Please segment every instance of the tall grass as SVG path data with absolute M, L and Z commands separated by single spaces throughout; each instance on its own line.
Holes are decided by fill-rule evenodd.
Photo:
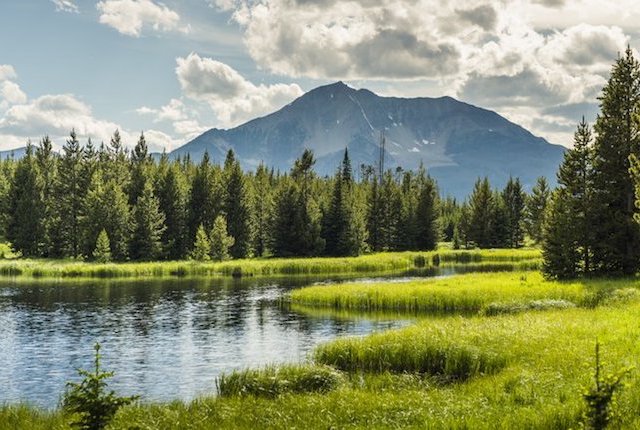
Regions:
M 465 313 L 484 312 L 491 314 L 548 308 L 577 306 L 590 307 L 595 306 L 613 294 L 613 298 L 623 295 L 620 299 L 631 299 L 636 296 L 627 291 L 640 288 L 640 281 L 636 279 L 606 280 L 583 280 L 567 282 L 547 281 L 538 272 L 504 272 L 502 273 L 478 273 L 439 278 L 416 280 L 409 282 L 363 282 L 312 286 L 292 291 L 289 296 L 292 303 L 312 307 L 328 307 L 336 309 L 374 311 L 391 311 L 417 313 L 424 312 L 444 313 L 448 312 Z M 621 294 L 624 289 L 627 293 Z
M 465 343 L 458 339 L 447 339 L 438 332 L 421 330 L 408 332 L 394 331 L 375 335 L 362 339 L 342 339 L 318 347 L 314 354 L 314 360 L 319 363 L 330 365 L 345 371 L 356 372 L 375 372 L 416 373 L 440 377 L 444 381 L 464 381 L 473 376 L 496 373 L 506 365 L 506 357 L 495 351 L 486 351 L 471 343 Z
M 344 377 L 333 368 L 326 366 L 302 365 L 287 365 L 283 366 L 269 366 L 262 369 L 237 371 L 221 375 L 216 382 L 219 395 L 224 397 L 249 395 L 271 397 L 293 393 L 326 393 L 339 387 L 344 381 Z
M 537 265 L 540 259 L 540 252 L 536 250 L 510 250 L 446 251 L 421 253 L 413 252 L 371 254 L 357 257 L 329 258 L 252 259 L 211 262 L 179 261 L 135 263 L 130 262 L 103 264 L 70 260 L 34 260 L 24 259 L 0 260 L 0 276 L 16 277 L 20 276 L 70 278 L 76 277 L 93 278 L 185 276 L 237 276 L 302 275 L 317 274 L 380 273 L 404 271 L 416 268 L 416 262 L 420 267 L 431 266 L 436 254 L 440 261 L 464 263 L 469 262 L 518 262 L 522 264 Z

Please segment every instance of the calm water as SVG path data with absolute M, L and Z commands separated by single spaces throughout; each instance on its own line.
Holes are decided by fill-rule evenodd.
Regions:
M 102 342 L 105 368 L 117 372 L 112 385 L 122 394 L 140 394 L 145 401 L 181 399 L 187 400 L 215 391 L 215 379 L 221 372 L 273 363 L 305 361 L 315 344 L 342 336 L 360 335 L 405 324 L 391 320 L 348 319 L 319 315 L 308 315 L 278 306 L 277 299 L 289 289 L 318 281 L 318 279 L 296 278 L 292 279 L 233 279 L 199 280 L 179 279 L 156 281 L 69 281 L 62 283 L 40 281 L 24 282 L 0 281 L 0 404 L 24 401 L 44 407 L 56 407 L 67 381 L 77 378 L 75 368 L 91 368 L 93 345 L 96 341 Z

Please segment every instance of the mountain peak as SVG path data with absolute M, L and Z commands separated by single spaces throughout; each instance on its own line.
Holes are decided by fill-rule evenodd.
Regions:
M 244 168 L 253 169 L 261 162 L 284 171 L 289 170 L 305 148 L 313 150 L 316 156 L 316 172 L 331 175 L 342 160 L 344 149 L 348 146 L 353 165 L 377 165 L 379 158 L 380 131 L 384 131 L 386 139 L 385 160 L 387 168 L 417 169 L 422 163 L 439 182 L 440 190 L 461 198 L 469 193 L 477 177 L 487 176 L 495 186 L 503 186 L 511 175 L 518 176 L 525 187 L 531 187 L 538 176 L 546 176 L 553 184 L 556 170 L 564 152 L 562 147 L 552 145 L 494 112 L 460 102 L 450 97 L 432 98 L 414 98 L 380 97 L 365 89 L 357 90 L 339 81 L 311 90 L 282 109 L 229 130 L 210 130 L 172 153 L 173 157 L 189 153 L 192 160 L 199 160 L 206 149 L 215 162 L 222 162 L 228 149 L 233 149 Z

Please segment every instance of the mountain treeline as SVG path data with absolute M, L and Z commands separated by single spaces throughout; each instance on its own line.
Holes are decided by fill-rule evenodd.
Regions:
M 218 260 L 259 256 L 351 256 L 376 251 L 432 250 L 441 239 L 453 241 L 455 247 L 520 247 L 526 230 L 533 239 L 538 239 L 549 187 L 541 178 L 531 197 L 527 197 L 517 179 L 512 179 L 504 190 L 493 190 L 487 179 L 479 180 L 469 201 L 461 205 L 452 199 L 440 199 L 436 182 L 422 168 L 415 172 L 398 169 L 380 174 L 372 166 L 360 166 L 357 181 L 346 149 L 343 161 L 333 177 L 318 177 L 314 172 L 315 157 L 308 149 L 297 159 L 289 172 L 280 173 L 261 165 L 253 172 L 244 172 L 233 152 L 229 151 L 222 165 L 215 164 L 206 154 L 200 163 L 193 163 L 188 157 L 171 161 L 165 154 L 157 161 L 151 157 L 143 133 L 132 151 L 125 149 L 119 133 L 115 132 L 109 143 L 96 147 L 90 140 L 82 146 L 73 130 L 59 154 L 54 151 L 47 136 L 36 145 L 29 144 L 25 156 L 19 160 L 8 159 L 0 162 L 0 232 L 24 257 L 73 258 L 107 261 L 179 259 Z
M 634 57 L 631 48 L 627 48 L 625 54 L 619 57 L 612 68 L 610 78 L 599 98 L 601 110 L 592 128 L 583 118 L 575 133 L 573 149 L 567 151 L 557 176 L 559 185 L 553 193 L 544 228 L 543 254 L 545 274 L 550 277 L 565 278 L 595 275 L 634 275 L 640 268 L 640 203 L 637 199 L 640 185 L 640 65 Z

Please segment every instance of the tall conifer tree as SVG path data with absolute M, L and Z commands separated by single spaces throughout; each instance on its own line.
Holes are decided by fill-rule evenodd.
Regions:
M 596 272 L 605 273 L 635 274 L 640 266 L 640 230 L 634 219 L 636 211 L 633 182 L 629 174 L 630 164 L 630 155 L 640 152 L 640 66 L 629 46 L 623 56 L 619 57 L 613 66 L 609 80 L 600 97 L 601 112 L 594 125 L 596 136 L 594 144 L 594 217 L 599 221 L 593 225 L 595 235 L 592 266 Z

